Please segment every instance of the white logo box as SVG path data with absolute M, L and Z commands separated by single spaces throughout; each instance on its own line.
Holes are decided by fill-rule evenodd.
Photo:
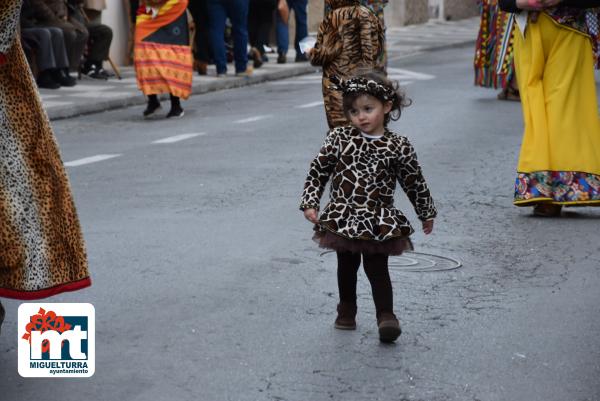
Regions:
M 19 306 L 18 313 L 18 372 L 23 377 L 91 377 L 95 371 L 95 309 L 93 305 L 88 303 L 24 303 Z M 47 316 L 53 311 L 57 317 L 64 317 L 67 323 L 71 322 L 71 328 L 62 332 L 55 330 L 48 330 L 44 332 L 32 330 L 30 337 L 31 342 L 23 337 L 27 332 L 27 326 L 30 322 L 32 316 L 39 314 L 41 308 L 46 314 L 46 321 L 50 322 L 50 327 L 56 327 Z M 49 340 L 48 359 L 42 359 L 41 345 L 44 340 Z M 69 343 L 68 349 L 64 349 L 60 344 L 64 341 Z M 87 340 L 87 353 L 82 349 Z M 87 331 L 83 326 L 87 319 Z M 61 358 L 66 355 L 65 359 Z

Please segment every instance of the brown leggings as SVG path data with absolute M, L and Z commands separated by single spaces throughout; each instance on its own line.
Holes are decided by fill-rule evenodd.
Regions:
M 363 253 L 362 256 L 364 270 L 371 285 L 372 293 L 378 317 L 382 312 L 388 312 L 393 313 L 393 292 L 388 267 L 388 254 L 371 254 Z M 349 303 L 355 305 L 356 301 L 357 274 L 361 261 L 361 253 L 341 252 L 337 252 L 338 262 L 338 268 L 337 273 L 340 302 Z

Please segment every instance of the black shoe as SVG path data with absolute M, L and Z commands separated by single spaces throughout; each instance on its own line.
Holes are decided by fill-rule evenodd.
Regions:
M 266 54 L 262 54 L 261 57 L 261 61 L 262 59 L 263 63 L 269 62 L 269 59 L 267 55 Z
M 285 64 L 287 62 L 287 58 L 285 54 L 284 53 L 280 53 L 278 54 L 277 63 L 280 64 Z
M 307 57 L 302 53 L 298 53 L 295 58 L 295 62 L 307 62 L 309 61 Z
M 77 80 L 75 78 L 71 77 L 67 69 L 57 69 L 53 70 L 53 76 L 54 80 L 58 82 L 62 86 L 68 87 L 72 87 L 76 85 L 77 84 Z
M 144 118 L 145 117 L 149 117 L 153 115 L 157 110 L 161 109 L 161 106 L 159 102 L 155 102 L 149 101 L 146 108 L 143 113 Z
M 180 118 L 184 116 L 184 110 L 179 106 L 172 106 L 171 110 L 169 112 L 166 117 L 169 118 Z
M 49 89 L 57 89 L 61 87 L 60 83 L 53 79 L 51 72 L 48 70 L 46 70 L 41 72 L 36 82 L 37 82 L 38 88 Z
M 84 64 L 81 69 L 82 74 L 86 75 L 91 78 L 94 79 L 107 80 L 109 77 L 108 73 L 104 70 L 100 64 Z

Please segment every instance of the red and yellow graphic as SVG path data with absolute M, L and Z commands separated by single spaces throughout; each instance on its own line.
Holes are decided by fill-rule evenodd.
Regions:
M 22 337 L 22 339 L 28 340 L 31 345 L 31 331 L 38 331 L 42 333 L 46 331 L 51 330 L 61 333 L 71 329 L 71 325 L 65 322 L 63 316 L 57 316 L 55 312 L 51 311 L 46 312 L 43 308 L 40 308 L 37 314 L 31 316 L 30 321 L 26 326 L 26 332 Z M 42 343 L 42 352 L 46 352 L 49 351 L 50 344 L 48 340 L 44 340 Z

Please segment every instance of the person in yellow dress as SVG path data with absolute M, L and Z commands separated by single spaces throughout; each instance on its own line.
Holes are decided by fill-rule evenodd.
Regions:
M 514 202 L 518 206 L 533 206 L 535 216 L 560 216 L 562 206 L 600 206 L 600 124 L 593 67 L 599 65 L 600 19 L 599 0 L 499 0 L 501 9 L 508 12 L 529 13 L 527 17 L 520 15 L 518 19 L 519 30 L 516 34 L 515 47 L 515 64 L 521 97 L 525 129 L 518 163 Z

